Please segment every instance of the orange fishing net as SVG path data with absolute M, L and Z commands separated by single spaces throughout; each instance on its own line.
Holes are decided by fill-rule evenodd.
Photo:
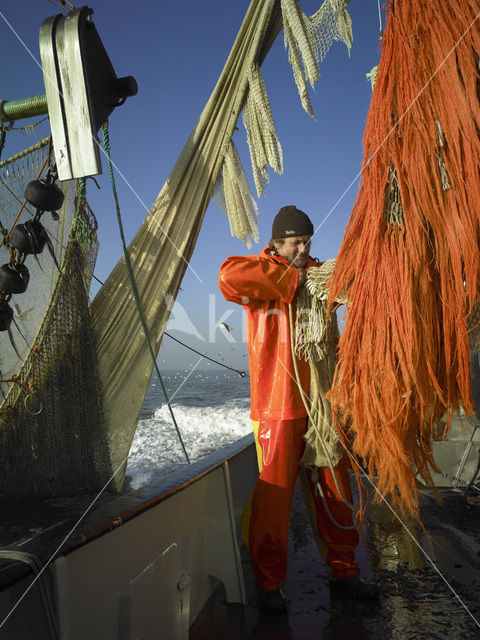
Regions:
M 398 0 L 387 4 L 388 20 L 382 46 L 382 56 L 364 135 L 363 181 L 342 244 L 331 283 L 331 301 L 348 289 L 348 320 L 339 345 L 339 363 L 330 397 L 336 416 L 351 427 L 348 434 L 355 454 L 366 464 L 369 474 L 377 477 L 377 489 L 393 498 L 394 505 L 418 516 L 416 473 L 431 484 L 430 468 L 436 469 L 430 450 L 443 412 L 458 411 L 462 405 L 467 413 L 473 412 L 467 323 L 478 291 L 480 263 L 480 138 L 479 74 L 480 32 L 480 6 L 477 0 L 424 1 Z

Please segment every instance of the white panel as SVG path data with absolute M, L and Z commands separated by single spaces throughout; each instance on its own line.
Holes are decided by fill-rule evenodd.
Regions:
M 49 115 L 59 179 L 64 180 L 99 174 L 101 170 L 100 154 L 96 135 L 90 115 L 80 44 L 79 25 L 83 23 L 82 10 L 77 10 L 66 16 L 55 16 L 44 21 L 40 30 L 40 48 Z
M 47 99 L 48 111 L 54 146 L 58 173 L 62 181 L 72 178 L 66 133 L 66 124 L 64 118 L 62 103 L 62 88 L 57 75 L 55 56 L 55 22 L 59 21 L 59 16 L 55 16 L 44 21 L 40 30 L 39 42 L 43 73 Z
M 75 12 L 64 18 L 63 38 L 56 37 L 57 49 L 59 60 L 60 75 L 64 98 L 70 158 L 73 176 L 80 177 L 101 173 L 99 154 L 95 133 L 92 126 L 89 109 L 83 69 L 79 35 L 79 13 Z

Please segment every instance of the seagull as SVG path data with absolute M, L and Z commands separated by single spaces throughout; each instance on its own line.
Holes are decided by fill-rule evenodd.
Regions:
M 224 329 L 228 332 L 231 332 L 232 329 L 233 328 L 226 324 L 227 323 L 222 322 L 217 325 L 218 327 Z

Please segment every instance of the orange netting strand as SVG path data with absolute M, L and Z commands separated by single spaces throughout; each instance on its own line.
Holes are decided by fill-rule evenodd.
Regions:
M 467 413 L 473 412 L 467 322 L 478 292 L 480 264 L 480 122 L 478 56 L 480 49 L 480 14 L 477 0 L 453 0 L 449 2 L 400 0 L 387 4 L 388 20 L 382 47 L 382 56 L 363 139 L 363 181 L 342 243 L 331 282 L 331 301 L 349 290 L 348 320 L 339 345 L 339 363 L 330 397 L 335 414 L 352 426 L 348 435 L 356 455 L 365 461 L 381 492 L 390 494 L 394 504 L 418 517 L 415 472 L 431 484 L 430 468 L 436 469 L 431 452 L 435 429 L 445 411 L 459 411 L 461 404 Z M 385 211 L 395 186 L 398 191 L 395 207 L 401 206 L 401 215 L 394 219 Z

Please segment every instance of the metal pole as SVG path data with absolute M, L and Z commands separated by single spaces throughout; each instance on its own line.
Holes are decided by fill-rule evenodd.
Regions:
M 45 94 L 23 99 L 11 101 L 0 100 L 0 124 L 4 122 L 12 122 L 19 119 L 34 117 L 40 115 L 48 114 L 47 100 Z

